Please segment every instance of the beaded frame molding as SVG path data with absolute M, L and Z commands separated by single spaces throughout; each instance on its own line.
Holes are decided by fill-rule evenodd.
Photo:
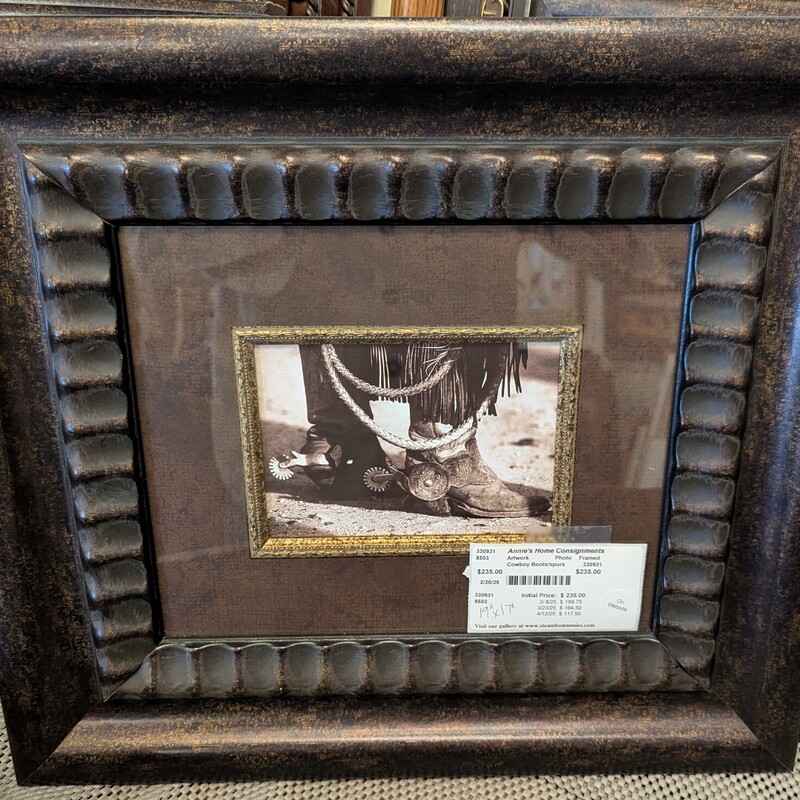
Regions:
M 61 434 L 72 495 L 74 535 L 81 554 L 98 671 L 106 694 L 125 699 L 256 698 L 284 695 L 528 692 L 689 691 L 707 687 L 712 666 L 763 277 L 767 263 L 780 142 L 655 142 L 453 145 L 317 143 L 312 146 L 269 144 L 28 144 L 22 148 L 60 417 Z M 456 636 L 431 639 L 217 642 L 159 641 L 155 575 L 148 545 L 145 477 L 138 454 L 135 403 L 129 386 L 124 312 L 119 303 L 114 229 L 123 224 L 199 222 L 208 223 L 362 222 L 377 220 L 500 222 L 680 222 L 695 225 L 692 269 L 677 386 L 667 508 L 665 512 L 654 633 L 614 637 L 574 636 L 503 640 Z

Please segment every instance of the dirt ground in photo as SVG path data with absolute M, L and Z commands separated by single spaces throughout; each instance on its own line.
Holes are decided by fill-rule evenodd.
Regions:
M 322 498 L 316 486 L 298 469 L 290 480 L 277 480 L 267 470 L 266 483 L 270 536 L 395 535 L 463 533 L 525 533 L 544 541 L 548 539 L 549 513 L 538 518 L 486 519 L 430 516 L 404 510 L 404 497 L 389 498 L 379 494 L 354 501 L 333 501 Z M 485 462 L 512 488 L 528 496 L 552 495 L 553 485 L 558 363 L 558 344 L 531 343 L 528 367 L 521 371 L 522 392 L 498 399 L 496 417 L 485 416 L 479 425 L 477 441 Z M 259 347 L 260 402 L 265 463 L 273 456 L 301 449 L 307 429 L 306 408 L 298 348 L 292 345 Z M 408 429 L 408 406 L 403 403 L 382 401 L 371 403 L 376 420 L 395 434 L 406 436 Z M 404 451 L 381 443 L 395 467 L 403 465 Z

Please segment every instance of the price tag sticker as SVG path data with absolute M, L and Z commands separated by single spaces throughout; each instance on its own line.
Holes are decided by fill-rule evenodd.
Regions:
M 468 633 L 517 632 L 596 631 L 618 632 L 638 630 L 647 545 L 638 543 L 524 544 L 472 544 L 470 548 L 470 565 L 464 573 L 469 579 Z

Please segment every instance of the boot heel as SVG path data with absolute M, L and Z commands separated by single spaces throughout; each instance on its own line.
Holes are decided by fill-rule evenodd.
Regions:
M 411 495 L 407 495 L 404 504 L 404 510 L 411 512 L 443 517 L 451 515 L 449 503 L 445 497 L 430 501 L 426 501 Z

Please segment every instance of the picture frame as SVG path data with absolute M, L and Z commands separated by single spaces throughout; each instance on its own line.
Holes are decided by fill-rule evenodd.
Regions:
M 233 334 L 248 511 L 251 557 L 359 555 L 442 554 L 469 552 L 469 542 L 526 542 L 526 533 L 447 533 L 420 535 L 391 535 L 384 531 L 370 537 L 331 535 L 274 537 L 270 532 L 270 511 L 264 490 L 267 461 L 263 450 L 270 444 L 263 441 L 259 412 L 256 349 L 271 344 L 319 345 L 327 343 L 369 346 L 375 343 L 405 341 L 474 343 L 520 341 L 530 346 L 540 343 L 557 344 L 559 351 L 559 363 L 554 437 L 553 486 L 550 518 L 555 526 L 569 526 L 571 506 L 572 461 L 574 457 L 580 363 L 581 328 L 574 326 L 511 327 L 490 329 L 470 328 L 347 329 L 327 328 L 234 328 Z
M 0 519 L 3 703 L 18 779 L 24 783 L 139 782 L 359 775 L 466 774 L 572 771 L 774 770 L 791 768 L 796 750 L 800 699 L 791 672 L 798 659 L 797 453 L 790 445 L 797 422 L 798 172 L 796 20 L 630 20 L 428 21 L 246 20 L 17 17 L 0 21 L 18 46 L 2 56 L 6 97 L 0 167 L 5 223 L 0 256 Z M 463 634 L 192 639 L 165 635 L 162 572 L 148 525 L 155 488 L 142 452 L 141 359 L 129 333 L 129 289 L 118 268 L 128 229 L 170 225 L 190 236 L 208 226 L 414 225 L 501 226 L 511 222 L 554 224 L 680 223 L 692 243 L 675 397 L 652 629 L 631 634 L 483 639 Z M 57 31 L 60 53 L 45 59 Z

